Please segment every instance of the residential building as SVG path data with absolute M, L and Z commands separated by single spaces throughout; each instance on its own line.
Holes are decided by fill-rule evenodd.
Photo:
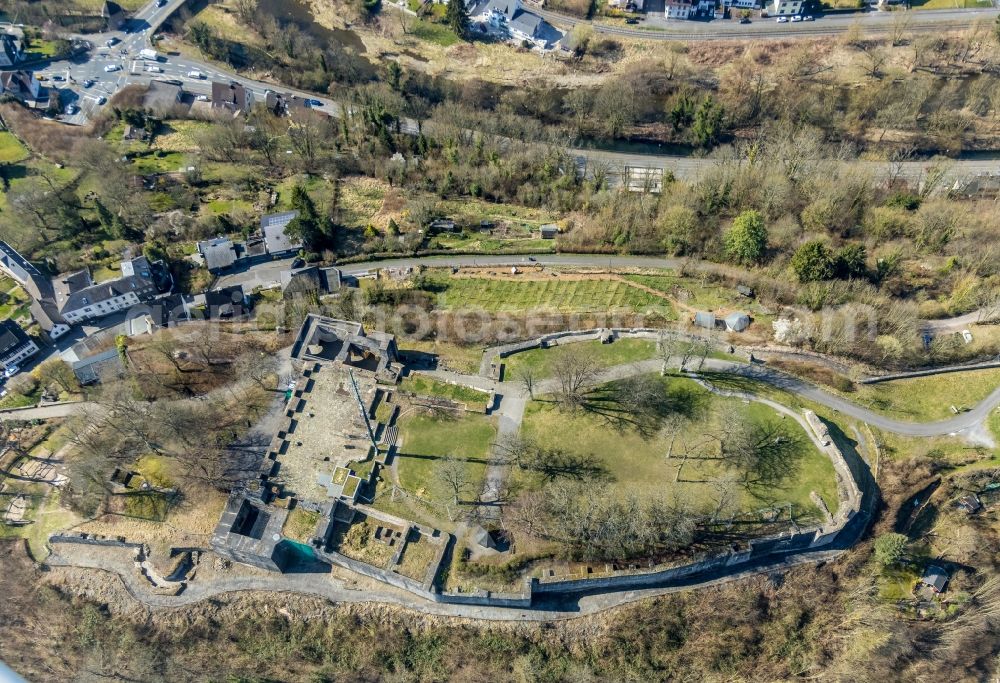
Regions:
M 236 260 L 236 255 L 233 242 L 229 239 L 220 237 L 210 240 L 199 242 L 197 246 L 198 251 L 203 257 L 206 268 L 212 273 L 216 273 L 226 269 L 233 265 Z
M 177 105 L 181 103 L 183 94 L 183 90 L 181 86 L 154 80 L 150 82 L 147 91 L 143 97 L 143 107 L 158 112 L 169 112 Z
M 159 293 L 151 265 L 145 257 L 141 256 L 121 263 L 122 277 L 102 283 L 93 283 L 89 271 L 85 270 L 60 276 L 54 279 L 55 302 L 64 321 L 69 324 L 106 316 L 152 298 Z
M 39 99 L 41 92 L 41 85 L 33 73 L 28 71 L 0 71 L 0 95 L 7 94 L 20 99 L 33 100 Z
M 311 109 L 310 100 L 306 98 L 301 98 L 290 93 L 278 93 L 272 90 L 267 90 L 265 93 L 265 107 L 277 116 L 281 116 L 290 115 L 294 110 Z
M 339 291 L 342 284 L 341 273 L 339 269 L 331 267 L 327 268 L 321 268 L 317 266 L 308 266 L 300 268 L 280 272 L 281 291 L 284 298 L 291 298 L 295 296 L 309 293 L 328 294 Z
M 945 590 L 950 578 L 948 572 L 942 567 L 935 565 L 929 565 L 926 569 L 920 580 L 921 584 L 930 588 L 935 593 L 941 594 Z
M 71 367 L 81 385 L 94 384 L 108 379 L 122 376 L 126 370 L 120 354 L 115 347 L 92 356 L 73 362 Z
M 722 6 L 726 8 L 748 9 L 755 10 L 760 6 L 759 0 L 722 0 Z
M 771 7 L 771 15 L 776 17 L 785 16 L 792 16 L 802 14 L 803 0 L 773 0 Z
M 275 214 L 266 215 L 261 218 L 261 230 L 264 237 L 267 252 L 272 255 L 285 255 L 293 253 L 304 247 L 302 241 L 285 234 L 286 227 L 298 215 L 298 211 L 290 211 Z
M 23 43 L 19 37 L 8 33 L 4 33 L 0 35 L 0 68 L 7 68 L 14 67 L 24 59 L 25 55 Z
M 698 17 L 715 17 L 715 0 L 666 0 L 664 11 L 666 19 L 692 19 Z
M 20 365 L 24 361 L 39 352 L 39 347 L 32 338 L 28 336 L 20 326 L 11 319 L 0 321 L 0 365 L 7 369 Z
M 469 17 L 481 17 L 483 21 L 496 28 L 506 28 L 512 39 L 519 41 L 526 41 L 541 48 L 547 48 L 552 38 L 558 35 L 542 18 L 531 12 L 521 9 L 519 0 L 478 0 L 470 3 Z
M 225 109 L 235 114 L 249 112 L 255 101 L 251 90 L 236 82 L 218 82 L 212 81 L 211 105 L 215 109 Z
M 546 224 L 539 227 L 539 237 L 542 239 L 555 239 L 559 232 L 558 224 Z
M 236 319 L 248 316 L 250 307 L 248 298 L 240 284 L 204 293 L 206 318 L 211 320 L 224 319 Z

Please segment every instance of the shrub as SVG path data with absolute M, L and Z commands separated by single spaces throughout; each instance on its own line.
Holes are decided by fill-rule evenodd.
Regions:
M 834 275 L 835 269 L 834 259 L 828 247 L 822 242 L 817 240 L 804 243 L 798 249 L 791 259 L 791 265 L 800 282 L 811 282 L 829 279 Z
M 735 218 L 724 239 L 726 254 L 732 260 L 742 265 L 751 265 L 761 263 L 766 251 L 768 235 L 761 214 L 753 209 L 742 213 Z

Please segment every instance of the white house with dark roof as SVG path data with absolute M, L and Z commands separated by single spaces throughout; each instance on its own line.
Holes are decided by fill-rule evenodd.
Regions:
M 547 48 L 562 36 L 539 16 L 521 8 L 520 0 L 469 0 L 469 17 L 498 29 L 506 29 L 512 39 L 519 41 L 526 41 L 538 47 Z
M 57 277 L 53 281 L 55 300 L 59 313 L 66 323 L 71 324 L 112 314 L 153 297 L 159 292 L 154 280 L 151 265 L 143 255 L 131 260 L 121 262 L 122 277 L 101 283 L 93 283 L 89 271 L 85 270 Z
M 289 211 L 281 213 L 266 215 L 261 218 L 261 230 L 265 241 L 267 252 L 272 255 L 282 255 L 296 252 L 303 247 L 302 241 L 286 234 L 285 230 L 289 223 L 298 215 L 298 211 Z
M 28 336 L 20 326 L 11 319 L 0 321 L 0 364 L 6 369 L 14 367 L 36 354 L 40 349 L 32 338 Z

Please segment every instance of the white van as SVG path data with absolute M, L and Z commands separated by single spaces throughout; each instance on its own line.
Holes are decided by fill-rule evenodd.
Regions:
M 163 69 L 161 67 L 155 66 L 151 66 L 151 65 L 146 67 L 146 72 L 153 73 L 163 73 Z
M 187 77 L 195 79 L 202 79 L 205 77 L 201 72 L 196 70 L 188 71 Z

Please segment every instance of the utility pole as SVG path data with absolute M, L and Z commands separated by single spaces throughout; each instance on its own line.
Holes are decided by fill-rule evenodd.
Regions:
M 348 371 L 354 396 L 358 405 L 359 411 L 366 428 L 370 441 L 374 450 L 374 456 L 377 457 L 379 452 L 378 446 L 375 438 L 373 429 L 362 399 L 358 385 L 352 371 Z

